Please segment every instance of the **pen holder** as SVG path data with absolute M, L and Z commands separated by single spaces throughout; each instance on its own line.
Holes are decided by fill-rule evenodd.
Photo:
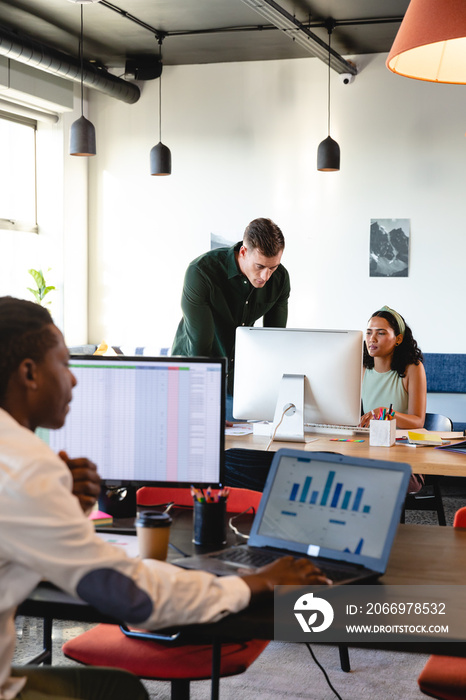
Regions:
M 371 420 L 370 425 L 369 442 L 370 446 L 382 446 L 389 447 L 395 444 L 396 438 L 396 420 Z
M 226 543 L 226 524 L 225 520 L 226 510 L 226 501 L 223 499 L 217 502 L 202 502 L 194 501 L 193 518 L 193 542 L 197 545 L 220 545 Z

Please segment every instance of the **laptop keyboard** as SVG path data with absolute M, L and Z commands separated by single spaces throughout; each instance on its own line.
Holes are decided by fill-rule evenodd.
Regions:
M 216 554 L 214 558 L 235 563 L 239 565 L 244 565 L 250 567 L 260 567 L 268 564 L 282 557 L 283 554 L 276 552 L 257 551 L 245 548 L 246 547 L 236 547 Z
M 284 556 L 284 553 L 269 551 L 259 550 L 243 547 L 235 547 L 215 554 L 215 558 L 221 560 L 231 562 L 240 566 L 254 567 L 257 568 L 264 566 Z M 351 577 L 351 573 L 347 570 L 325 565 L 323 567 L 319 562 L 319 567 L 323 574 L 333 581 L 341 581 Z

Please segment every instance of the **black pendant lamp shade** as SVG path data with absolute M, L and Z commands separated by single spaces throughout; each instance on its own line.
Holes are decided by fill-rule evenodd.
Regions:
M 171 174 L 171 153 L 169 148 L 161 142 L 161 85 L 163 69 L 161 52 L 162 40 L 163 39 L 159 38 L 159 60 L 160 64 L 159 89 L 159 143 L 152 148 L 150 152 L 150 174 L 153 176 L 163 176 Z
M 317 169 L 320 171 L 328 172 L 340 170 L 340 148 L 338 143 L 330 136 L 329 136 L 319 144 L 317 158 Z
M 92 156 L 96 154 L 96 138 L 94 125 L 87 119 L 83 116 L 83 104 L 84 100 L 83 89 L 83 75 L 84 71 L 83 64 L 83 5 L 81 2 L 81 22 L 80 43 L 79 47 L 80 51 L 81 73 L 81 117 L 72 123 L 70 130 L 70 155 L 79 156 Z
M 167 175 L 171 174 L 171 153 L 169 148 L 160 142 L 152 148 L 150 152 L 150 167 L 151 175 Z
M 331 35 L 335 24 L 333 19 L 329 19 L 326 23 L 329 35 L 328 74 L 328 136 L 318 145 L 317 162 L 317 167 L 318 171 L 327 172 L 340 171 L 340 149 L 339 145 L 330 135 L 330 70 L 331 48 Z
M 90 156 L 96 154 L 96 138 L 94 125 L 87 119 L 83 115 L 72 124 L 70 130 L 70 155 Z

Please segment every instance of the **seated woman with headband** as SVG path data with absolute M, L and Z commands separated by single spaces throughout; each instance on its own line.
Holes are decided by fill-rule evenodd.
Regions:
M 396 427 L 404 429 L 416 429 L 424 426 L 426 406 L 426 378 L 421 351 L 413 337 L 411 329 L 406 324 L 402 316 L 389 307 L 385 306 L 372 314 L 367 327 L 363 358 L 364 372 L 362 386 L 362 406 L 363 414 L 360 425 L 369 427 L 369 422 L 382 408 L 388 411 L 391 405 L 395 413 Z

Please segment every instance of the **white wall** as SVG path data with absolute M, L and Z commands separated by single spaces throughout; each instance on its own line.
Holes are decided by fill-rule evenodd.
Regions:
M 100 342 L 160 345 L 170 344 L 180 317 L 179 302 L 185 268 L 191 259 L 209 248 L 211 231 L 239 241 L 246 224 L 257 216 L 272 217 L 285 233 L 286 247 L 283 261 L 292 275 L 289 327 L 363 328 L 371 312 L 386 303 L 404 314 L 424 352 L 465 352 L 466 326 L 461 323 L 466 252 L 465 219 L 466 87 L 437 85 L 395 77 L 384 67 L 385 55 L 355 57 L 360 73 L 347 87 L 332 73 L 332 135 L 341 146 L 341 172 L 320 174 L 316 169 L 317 145 L 326 137 L 327 67 L 316 59 L 247 63 L 165 67 L 162 82 L 162 140 L 172 150 L 173 174 L 169 177 L 149 177 L 149 150 L 158 140 L 158 81 L 145 82 L 139 103 L 127 105 L 93 91 L 90 98 L 90 117 L 96 126 L 98 155 L 90 161 L 89 218 L 90 234 L 89 341 Z M 371 218 L 409 218 L 411 222 L 410 268 L 408 278 L 369 278 L 369 230 Z

